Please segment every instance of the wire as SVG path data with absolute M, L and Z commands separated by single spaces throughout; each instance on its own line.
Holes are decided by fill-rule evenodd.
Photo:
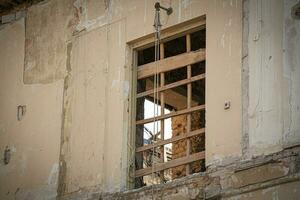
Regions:
M 158 117 L 158 112 L 159 108 L 158 107 L 159 99 L 158 89 L 159 79 L 159 75 L 158 70 L 159 64 L 157 61 L 159 60 L 160 50 L 160 30 L 161 26 L 160 21 L 160 11 L 158 10 L 156 10 L 155 16 L 155 20 L 154 24 L 155 28 L 155 67 L 153 90 L 154 90 L 154 99 L 153 110 L 154 114 L 153 123 L 153 135 L 156 135 L 158 132 L 158 122 L 156 119 L 157 115 Z M 155 148 L 153 144 L 152 153 L 152 164 L 151 173 L 152 185 L 151 183 L 152 191 L 152 199 L 154 199 L 154 188 L 153 186 L 155 182 L 155 175 L 154 171 L 155 157 Z M 152 143 L 155 143 L 155 137 L 152 137 Z

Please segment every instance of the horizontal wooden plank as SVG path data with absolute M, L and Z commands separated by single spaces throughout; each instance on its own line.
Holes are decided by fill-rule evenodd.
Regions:
M 200 110 L 204 110 L 205 108 L 205 104 L 197 106 L 187 109 L 180 110 L 178 111 L 174 111 L 164 115 L 162 115 L 155 117 L 141 120 L 137 121 L 136 120 L 136 125 L 145 124 L 156 121 L 165 119 L 176 116 L 185 114 Z
M 163 59 L 156 62 L 149 63 L 144 65 L 138 66 L 137 75 L 138 79 L 140 79 L 148 77 L 154 75 L 154 73 L 159 73 L 168 71 L 172 70 L 189 65 L 199 62 L 204 61 L 206 53 L 205 54 L 205 49 L 201 49 L 197 51 L 194 51 Z
M 162 43 L 166 42 L 173 39 L 196 31 L 201 30 L 205 28 L 206 20 L 206 18 L 204 14 L 203 16 L 197 17 L 187 21 L 178 24 L 170 27 L 165 28 L 161 30 L 160 41 Z M 146 48 L 150 46 L 154 46 L 155 36 L 154 32 L 150 34 L 146 35 L 137 39 L 128 42 L 128 43 L 131 47 L 137 50 L 140 50 Z
M 170 138 L 171 139 L 162 140 L 155 143 L 140 147 L 136 148 L 136 153 L 142 152 L 147 150 L 151 149 L 167 144 L 182 140 L 188 138 L 193 137 L 199 135 L 201 135 L 205 133 L 205 129 L 203 128 L 201 129 L 199 129 L 186 134 L 184 134 Z
M 157 92 L 160 92 L 165 90 L 170 89 L 183 85 L 197 81 L 205 78 L 205 74 L 201 74 L 187 79 L 182 80 L 169 84 L 162 86 L 157 88 Z M 153 89 L 143 92 L 137 94 L 136 97 L 138 98 L 146 96 L 150 94 L 152 94 L 154 93 L 154 89 Z
M 171 168 L 190 163 L 195 161 L 200 160 L 205 158 L 205 151 L 203 151 L 198 153 L 192 154 L 188 156 L 176 159 L 163 163 L 155 163 L 154 162 L 153 167 L 149 167 L 135 171 L 135 177 L 139 177 L 151 174 L 152 173 L 153 173 Z

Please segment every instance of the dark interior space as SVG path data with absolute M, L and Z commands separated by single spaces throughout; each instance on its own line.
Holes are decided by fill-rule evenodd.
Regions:
M 206 48 L 206 29 L 202 29 L 200 30 L 195 32 L 191 34 L 191 50 L 194 51 L 198 50 L 199 49 Z
M 179 111 L 187 108 L 188 94 L 188 84 L 179 85 L 170 89 L 164 90 L 164 104 L 165 108 L 172 112 L 173 111 Z M 179 37 L 164 43 L 164 58 L 170 57 L 185 53 L 187 52 L 186 36 L 181 36 Z M 202 79 L 191 82 L 191 107 L 205 104 L 205 79 Z M 140 147 L 153 143 L 149 140 L 156 138 L 155 136 L 160 133 L 153 133 L 144 125 L 136 125 L 136 147 Z M 182 67 L 169 71 L 164 72 L 164 84 L 169 85 L 188 78 L 188 70 L 187 66 L 182 66 Z M 150 117 L 145 117 L 145 114 L 150 112 L 147 109 L 153 110 L 152 106 L 147 106 L 147 100 L 154 103 L 154 96 L 153 93 L 146 96 L 137 98 L 136 107 L 136 120 L 143 120 Z M 155 47 L 151 45 L 151 47 L 137 51 L 137 62 L 138 66 L 153 62 L 155 61 Z M 205 47 L 206 43 L 205 33 L 205 29 L 200 30 L 190 34 L 191 42 L 191 50 L 196 51 Z M 191 131 L 206 127 L 205 126 L 205 110 L 195 112 L 191 113 L 193 119 L 191 122 Z M 137 94 L 153 89 L 154 81 L 154 76 L 149 77 L 137 80 Z M 191 147 L 192 145 L 191 154 L 205 150 L 205 136 L 196 136 L 192 138 Z M 151 153 L 144 152 L 144 154 L 140 153 L 137 153 L 136 158 L 136 169 L 142 169 L 151 166 L 147 160 Z M 205 73 L 205 61 L 191 64 L 191 78 Z M 192 173 L 200 172 L 205 170 L 205 160 L 201 160 L 190 164 Z M 147 185 L 148 178 L 144 177 L 136 178 L 135 187 L 141 187 Z M 173 151 L 177 147 L 175 145 L 169 156 L 170 160 L 180 158 L 173 153 Z M 161 104 L 160 99 L 157 99 L 156 103 L 159 107 Z M 145 139 L 145 135 L 150 134 L 150 138 Z M 175 134 L 173 128 L 169 131 L 173 134 Z M 171 122 L 175 126 L 176 120 Z M 158 178 L 160 173 L 155 173 Z M 159 73 L 158 80 L 160 80 L 160 75 Z M 172 118 L 173 121 L 176 118 Z M 186 126 L 183 123 L 182 126 Z
M 167 58 L 169 57 L 178 55 L 186 52 L 186 37 L 184 36 L 182 36 L 164 43 L 164 57 Z

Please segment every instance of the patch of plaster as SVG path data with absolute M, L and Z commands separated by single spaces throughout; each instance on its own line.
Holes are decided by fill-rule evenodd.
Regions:
M 241 143 L 242 149 L 242 156 L 245 158 L 249 157 L 248 153 L 249 147 L 249 123 L 248 119 L 249 95 L 249 73 L 248 52 L 248 48 L 249 26 L 249 0 L 244 0 L 243 3 L 243 34 L 242 61 L 242 113 L 242 139 Z
M 129 81 L 125 81 L 124 80 L 123 87 L 124 96 L 127 97 L 129 96 L 130 86 Z
M 58 163 L 54 163 L 52 167 L 50 173 L 48 177 L 48 185 L 57 185 L 58 179 L 59 166 Z
M 74 27 L 77 23 L 77 19 L 73 5 L 71 0 L 66 0 L 62 1 L 58 0 L 54 0 L 50 1 L 45 1 L 45 3 L 32 6 L 28 9 L 26 17 L 25 42 L 24 77 L 24 84 L 33 84 L 40 83 L 44 84 L 51 83 L 64 78 L 66 74 L 65 63 L 66 45 L 72 34 Z
M 68 92 L 71 79 L 71 70 L 72 72 L 71 63 L 72 43 L 70 42 L 67 46 L 67 54 L 66 63 L 67 75 L 64 80 L 63 98 L 62 115 L 61 136 L 60 152 L 59 163 L 59 169 L 57 181 L 58 182 L 57 191 L 58 196 L 62 196 L 66 191 L 67 167 L 67 156 L 69 152 L 69 141 L 70 137 L 68 127 L 71 119 L 67 118 L 70 117 L 70 101 L 69 92 Z
M 6 128 L 4 124 L 0 124 L 0 135 L 2 135 L 6 133 Z
M 44 186 L 40 186 L 32 190 L 28 190 L 21 188 L 16 192 L 15 197 L 16 200 L 42 200 L 40 199 L 47 200 L 55 200 L 56 198 L 57 193 L 56 192 L 56 188 L 55 186 L 43 185 Z
M 103 26 L 108 24 L 108 22 L 112 20 L 111 19 L 113 14 L 113 10 L 111 9 L 113 2 L 114 1 L 108 0 L 100 0 L 95 2 L 87 0 L 76 0 L 73 4 L 77 11 L 79 18 L 79 22 L 75 29 L 75 33 L 80 32 L 84 30 L 91 30 L 95 28 Z M 97 6 L 94 4 L 99 4 L 97 7 L 98 9 L 96 14 L 92 12 L 95 12 L 94 6 Z
M 28 163 L 26 154 L 23 153 L 21 156 L 20 163 L 20 172 L 21 176 L 22 176 L 26 175 L 27 167 L 27 161 Z

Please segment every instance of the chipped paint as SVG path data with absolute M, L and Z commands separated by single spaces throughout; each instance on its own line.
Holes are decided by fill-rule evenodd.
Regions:
M 1 149 L 5 144 L 1 141 L 17 140 L 10 142 L 18 150 L 13 153 L 12 165 L 4 167 L 0 166 L 0 177 L 9 176 L 0 194 L 15 193 L 18 198 L 41 199 L 46 196 L 52 198 L 79 191 L 82 195 L 92 191 L 103 192 L 116 192 L 128 189 L 128 180 L 127 151 L 130 146 L 128 136 L 130 118 L 127 114 L 132 82 L 128 74 L 132 73 L 130 64 L 126 66 L 129 55 L 127 43 L 148 34 L 152 33 L 154 10 L 150 1 L 130 0 L 123 1 L 111 0 L 96 1 L 92 0 L 61 1 L 53 0 L 29 8 L 26 24 L 26 36 L 23 20 L 0 28 L 0 42 L 5 48 L 0 49 L 1 64 L 0 71 L 2 89 L 0 95 L 5 97 L 0 103 L 4 114 L 1 113 L 0 139 Z M 174 12 L 171 16 L 162 15 L 163 28 L 203 15 L 207 16 L 207 84 L 209 88 L 207 96 L 207 168 L 212 171 L 225 166 L 237 165 L 241 157 L 250 159 L 254 155 L 267 154 L 280 151 L 285 146 L 299 144 L 299 83 L 298 57 L 294 54 L 299 52 L 292 39 L 299 39 L 299 26 L 287 14 L 295 0 L 283 5 L 269 1 L 251 1 L 249 12 L 249 37 L 242 45 L 242 1 L 234 0 L 215 1 L 207 0 L 176 0 L 162 2 L 167 5 L 172 5 Z M 182 198 L 183 194 L 188 194 L 190 198 L 198 198 L 202 191 L 184 186 L 169 193 L 171 198 Z M 28 119 L 16 124 L 15 107 L 20 99 L 28 103 Z M 287 182 L 298 180 L 287 166 L 282 168 L 284 176 L 276 176 L 275 180 L 292 176 Z M 209 183 L 218 192 L 221 183 L 222 188 L 231 188 L 226 184 L 226 176 L 222 175 L 220 184 Z M 222 105 L 228 98 L 234 103 L 231 112 L 223 112 Z M 239 196 L 235 193 L 231 199 L 242 199 L 248 196 L 255 197 L 256 193 L 249 189 L 250 193 Z M 274 19 L 285 22 L 272 27 L 267 27 Z M 275 187 L 279 192 L 273 196 L 279 199 L 284 182 L 280 182 L 281 187 Z M 27 189 L 21 188 L 12 180 L 22 180 Z M 249 80 L 243 80 L 241 72 L 245 69 Z M 241 47 L 247 47 L 250 53 L 242 55 Z M 20 66 L 24 66 L 25 59 L 24 81 L 27 85 L 23 85 L 23 72 Z M 246 113 L 240 110 L 248 102 Z M 268 196 L 271 190 L 263 189 L 263 193 Z M 272 5 L 277 12 L 267 12 Z M 244 69 L 244 63 L 249 59 L 249 67 Z M 285 162 L 297 166 L 292 159 Z M 6 39 L 12 40 L 14 45 L 7 44 Z M 28 141 L 29 136 L 35 136 L 35 140 Z M 284 61 L 284 68 L 277 63 L 282 63 L 280 56 Z M 246 130 L 242 128 L 246 123 L 250 123 Z M 259 16 L 260 11 L 265 11 L 265 16 Z M 283 46 L 276 42 L 282 39 Z M 280 20 L 281 13 L 285 20 Z M 229 174 L 238 173 L 230 170 Z M 281 71 L 284 77 L 279 77 Z M 300 191 L 294 188 L 294 193 Z M 13 60 L 11 55 L 16 55 Z M 274 52 L 278 48 L 280 52 Z

